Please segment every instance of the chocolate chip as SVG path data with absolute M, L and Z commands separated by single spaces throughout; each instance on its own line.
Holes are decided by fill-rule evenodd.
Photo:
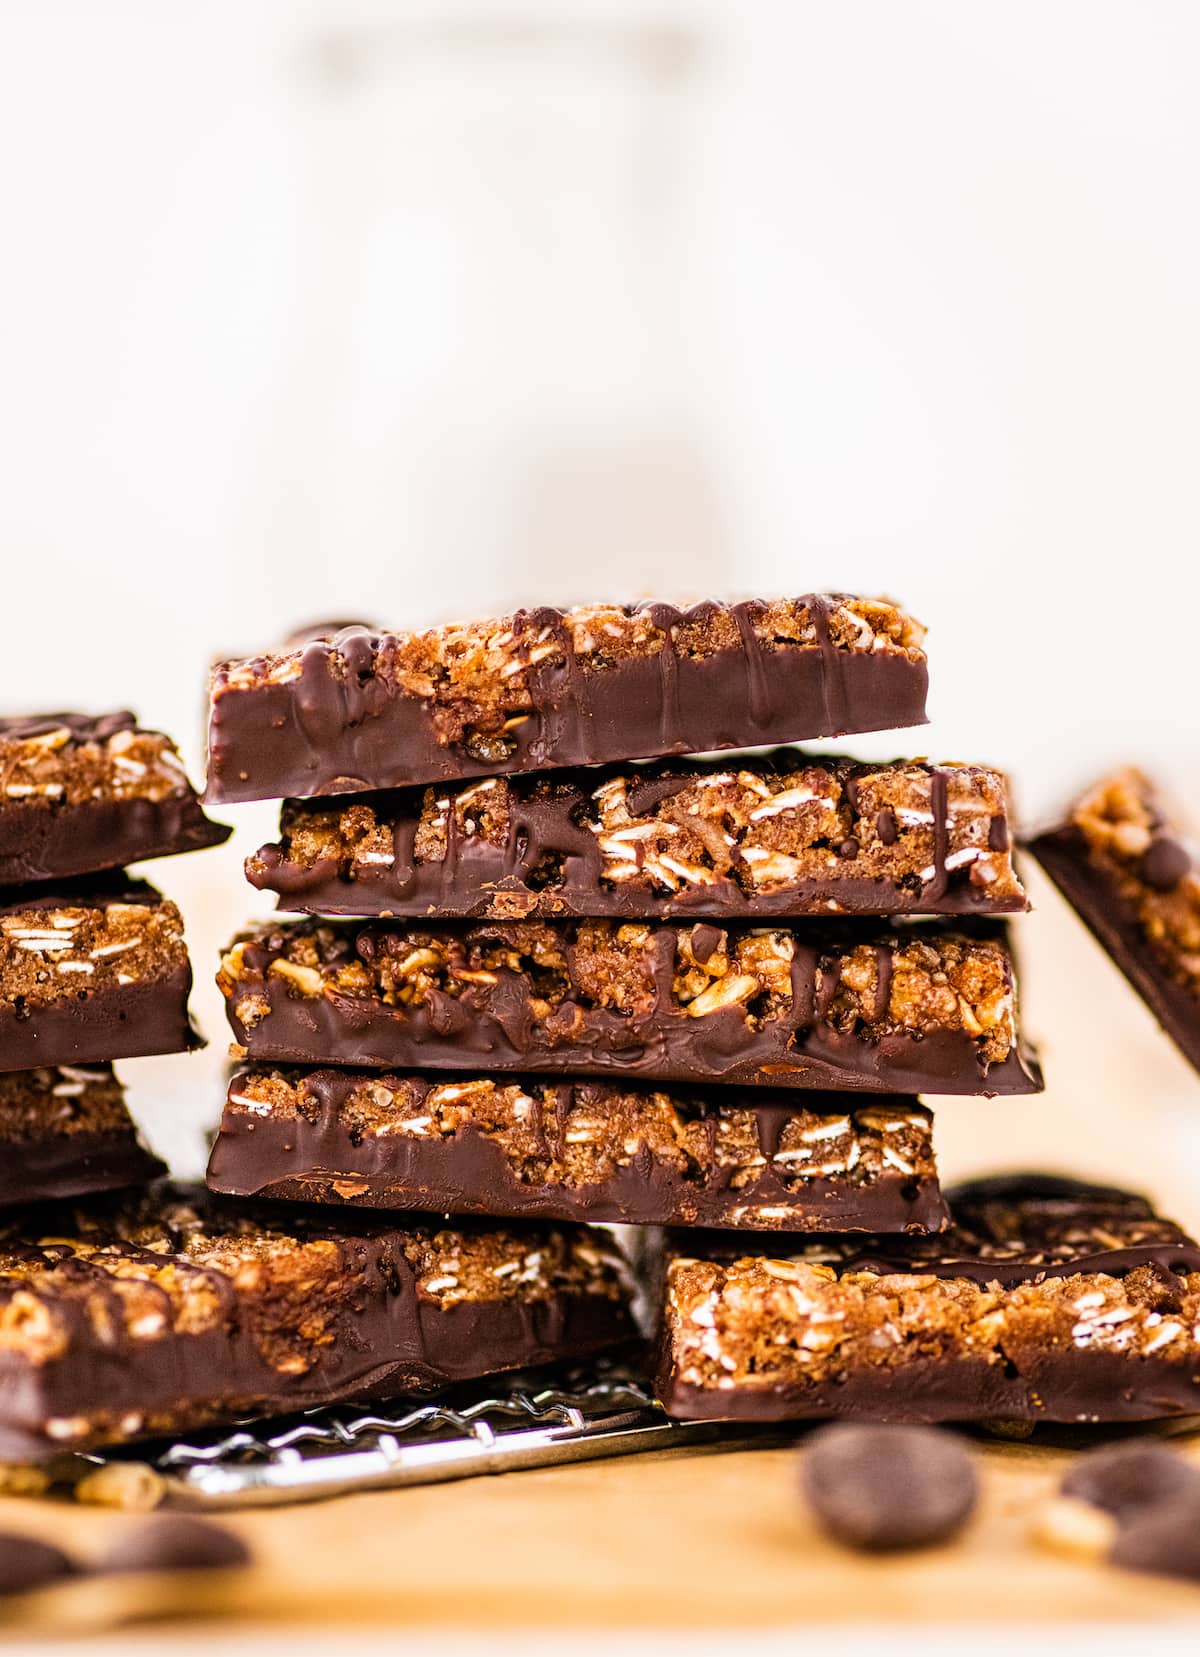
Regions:
M 838 1425 L 819 1430 L 811 1439 L 801 1467 L 804 1490 L 818 1518 L 840 1541 L 866 1550 L 894 1550 L 924 1546 L 947 1539 L 961 1528 L 975 1507 L 978 1483 L 971 1457 L 962 1443 L 950 1434 L 926 1427 Z
M 1200 1503 L 1200 1470 L 1195 1469 L 1179 1454 L 1158 1441 L 1132 1441 L 1104 1447 L 1080 1456 L 1062 1481 L 1062 1494 L 1091 1504 L 1113 1514 L 1123 1525 L 1154 1507 L 1190 1496 Z
M 1143 1510 L 1140 1516 L 1120 1529 L 1109 1556 L 1111 1563 L 1125 1569 L 1200 1582 L 1200 1499 L 1193 1495 Z
M 1188 849 L 1168 835 L 1159 835 L 1151 841 L 1140 862 L 1140 874 L 1144 882 L 1156 890 L 1165 891 L 1176 885 L 1191 869 L 1192 862 Z
M 223 1527 L 179 1513 L 160 1517 L 124 1533 L 102 1558 L 97 1569 L 107 1572 L 161 1571 L 240 1567 L 249 1563 L 250 1553 L 241 1538 Z
M 58 1547 L 23 1533 L 0 1532 L 0 1597 L 31 1591 L 74 1574 L 75 1568 L 70 1558 Z
M 699 923 L 692 928 L 690 942 L 691 952 L 695 961 L 702 965 L 706 963 L 723 940 L 724 935 L 721 929 L 708 923 Z
M 849 837 L 838 845 L 836 855 L 840 858 L 849 860 L 858 856 L 860 851 L 860 843 L 855 837 Z
M 898 836 L 898 826 L 896 816 L 890 808 L 886 808 L 879 811 L 876 818 L 876 832 L 879 839 L 883 844 L 889 846 L 897 842 Z
M 988 844 L 991 851 L 999 853 L 1008 850 L 1010 842 L 1010 837 L 1006 818 L 1002 816 L 993 816 L 989 822 Z

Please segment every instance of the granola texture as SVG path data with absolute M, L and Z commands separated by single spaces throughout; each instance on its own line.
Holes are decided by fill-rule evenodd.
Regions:
M 0 719 L 0 887 L 66 879 L 151 858 L 196 850 L 223 842 L 231 831 L 205 817 L 173 742 L 164 734 L 139 727 L 132 712 L 122 711 L 101 716 L 61 713 Z
M 182 918 L 176 905 L 144 883 L 129 883 L 114 890 L 82 884 L 68 891 L 25 899 L 0 909 L 0 1010 L 12 1010 L 21 1016 L 50 1003 L 75 1001 L 134 983 L 166 979 L 188 968 Z
M 1200 1069 L 1200 860 L 1150 781 L 1138 770 L 1129 767 L 1105 778 L 1077 799 L 1062 822 L 1030 839 L 1028 846 L 1191 1062 Z
M 694 657 L 741 648 L 744 641 L 730 606 L 699 606 L 670 628 L 657 605 L 596 605 L 553 611 L 524 611 L 500 618 L 453 623 L 421 631 L 372 632 L 372 675 L 436 706 L 442 715 L 445 741 L 460 741 L 471 731 L 502 730 L 506 719 L 528 711 L 531 704 L 529 670 L 547 661 L 561 665 L 568 649 L 586 672 L 601 672 L 627 658 L 660 655 L 672 632 L 677 650 Z M 859 652 L 901 651 L 917 659 L 921 654 L 925 628 L 891 602 L 834 594 L 828 601 L 828 637 L 834 649 Z M 818 647 L 820 619 L 807 599 L 781 599 L 754 603 L 751 620 L 755 636 L 767 647 Z M 285 683 L 299 676 L 305 645 L 217 665 L 213 672 L 213 695 L 267 683 Z M 330 671 L 343 672 L 334 648 L 330 648 Z M 553 614 L 562 622 L 561 631 L 545 619 Z
M 9 1207 L 30 1202 L 146 1184 L 164 1172 L 163 1164 L 144 1147 L 126 1107 L 123 1090 L 110 1065 L 63 1065 L 0 1073 L 0 1206 Z
M 352 625 L 269 654 L 219 663 L 211 678 L 209 797 L 234 799 L 343 793 L 499 772 L 532 771 L 668 753 L 702 751 L 923 722 L 926 672 L 921 626 L 891 602 L 843 595 L 808 595 L 798 598 L 698 604 L 684 610 L 660 603 L 534 609 L 415 632 L 388 632 Z
M 785 749 L 739 762 L 666 760 L 641 766 L 536 778 L 486 778 L 455 790 L 432 788 L 334 800 L 284 802 L 279 844 L 265 846 L 245 864 L 251 884 L 280 892 L 280 906 L 332 913 L 480 914 L 499 918 L 612 912 L 648 916 L 681 913 L 999 912 L 1027 907 L 1011 858 L 1006 779 L 988 767 L 905 761 L 873 766 Z
M 314 1399 L 349 1396 L 380 1378 L 426 1388 L 439 1372 L 477 1374 L 519 1363 L 543 1345 L 539 1307 L 597 1309 L 595 1328 L 611 1340 L 627 1332 L 621 1259 L 607 1238 L 578 1228 L 449 1226 L 436 1220 L 390 1225 L 357 1220 L 322 1221 L 305 1212 L 228 1205 L 190 1188 L 162 1186 L 136 1197 L 31 1211 L 0 1224 L 0 1377 L 0 1444 L 23 1435 L 64 1449 L 229 1416 L 261 1406 L 298 1407 Z M 46 1407 L 28 1414 L 31 1396 Z M 477 1308 L 464 1322 L 455 1312 Z M 497 1311 L 493 1327 L 482 1314 Z
M 368 1202 L 371 1206 L 430 1207 L 442 1196 L 473 1212 L 519 1213 L 533 1206 L 552 1217 L 578 1217 L 583 1198 L 590 1217 L 642 1223 L 712 1223 L 793 1229 L 883 1229 L 894 1213 L 914 1229 L 937 1228 L 946 1216 L 939 1200 L 930 1114 L 909 1097 L 844 1110 L 836 1098 L 816 1098 L 811 1109 L 768 1094 L 761 1104 L 740 1105 L 726 1093 L 633 1087 L 602 1081 L 543 1082 L 482 1076 L 438 1080 L 418 1074 L 293 1070 L 259 1066 L 234 1075 L 208 1178 L 215 1188 Z
M 175 745 L 167 735 L 139 727 L 134 715 L 126 710 L 95 718 L 69 713 L 0 718 L 0 796 L 6 809 L 12 802 L 81 805 L 102 796 L 118 800 L 144 799 L 156 802 L 194 794 Z
M 1012 1419 L 1135 1419 L 1193 1411 L 1200 1396 L 1200 1250 L 1180 1229 L 1130 1194 L 1037 1177 L 972 1184 L 949 1196 L 956 1227 L 938 1239 L 878 1240 L 874 1249 L 824 1242 L 785 1256 L 715 1242 L 707 1255 L 679 1244 L 666 1264 L 661 1385 L 667 1407 L 685 1414 L 871 1414 L 898 1419 L 978 1419 L 1006 1412 Z
M 1200 1001 L 1200 872 L 1147 778 L 1136 770 L 1126 769 L 1102 781 L 1074 804 L 1070 820 L 1086 840 L 1090 860 L 1111 878 L 1121 899 L 1136 911 L 1137 921 L 1155 955 L 1172 978 Z
M 985 1076 L 1017 1053 L 1017 1030 L 1012 963 L 1002 935 L 951 931 L 945 926 L 847 926 L 824 935 L 814 928 L 681 926 L 589 920 L 430 927 L 307 921 L 282 923 L 234 942 L 217 975 L 238 1040 L 256 1057 L 354 1061 L 351 1052 L 272 1052 L 274 1034 L 352 1019 L 361 1037 L 368 1007 L 397 1040 L 416 1030 L 425 1038 L 419 1063 L 444 1065 L 432 1036 L 453 1034 L 465 1052 L 488 1050 L 495 1069 L 504 1048 L 525 1061 L 585 1069 L 600 1056 L 617 1066 L 632 1048 L 636 1065 L 650 1044 L 675 1048 L 691 1062 L 683 1077 L 743 1079 L 736 1067 L 758 1048 L 769 1071 L 752 1079 L 770 1080 L 768 1053 L 783 1061 L 805 1032 L 824 1031 L 867 1054 L 895 1039 L 911 1042 L 951 1036 Z M 719 1036 L 727 1050 L 723 1061 L 712 1046 Z

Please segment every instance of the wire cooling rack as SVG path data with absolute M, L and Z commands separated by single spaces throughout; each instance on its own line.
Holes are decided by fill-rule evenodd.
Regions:
M 433 1482 L 717 1441 L 742 1442 L 762 1436 L 751 1429 L 708 1423 L 674 1422 L 662 1410 L 645 1380 L 633 1367 L 613 1362 L 602 1366 L 494 1377 L 424 1403 L 405 1401 L 390 1407 L 334 1406 L 146 1446 L 84 1456 L 91 1470 L 121 1462 L 138 1461 L 154 1470 L 170 1502 L 209 1508 L 280 1504 L 386 1487 Z

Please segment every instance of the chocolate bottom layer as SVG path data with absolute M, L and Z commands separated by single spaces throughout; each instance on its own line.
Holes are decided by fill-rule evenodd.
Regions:
M 695 656 L 676 644 L 676 629 L 701 613 L 652 605 L 655 624 L 667 630 L 664 647 L 650 654 L 628 655 L 590 671 L 575 654 L 559 611 L 524 612 L 520 625 L 546 628 L 562 641 L 559 653 L 527 666 L 528 709 L 505 725 L 502 742 L 447 741 L 434 704 L 378 672 L 370 630 L 355 628 L 304 647 L 298 671 L 274 683 L 230 685 L 226 668 L 218 670 L 212 691 L 207 799 L 226 801 L 322 795 L 673 754 L 762 745 L 924 724 L 927 675 L 925 659 L 895 648 L 876 651 L 835 648 L 828 636 L 828 600 L 813 598 L 819 613 L 819 643 L 766 645 L 757 638 L 746 603 L 733 606 L 741 634 L 738 645 Z
M 140 798 L 90 800 L 68 805 L 11 806 L 0 809 L 0 886 L 18 886 L 122 868 L 130 864 L 218 845 L 228 839 L 232 830 L 207 818 L 191 790 L 159 800 Z
M 1165 1032 L 1170 1036 L 1195 1068 L 1200 1069 L 1200 1002 L 1169 974 L 1143 929 L 1132 906 L 1122 896 L 1115 881 L 1091 862 L 1085 837 L 1074 827 L 1053 831 L 1032 839 L 1028 847 L 1074 910 L 1148 1006 Z
M 0 1007 L 0 1070 L 19 1070 L 54 1064 L 103 1061 L 184 1051 L 204 1045 L 190 1021 L 187 1006 L 192 980 L 190 966 L 176 969 L 161 978 L 67 996 L 35 1006 Z
M 1134 1194 L 1048 1176 L 1025 1176 L 973 1182 L 947 1193 L 953 1226 L 939 1237 L 878 1238 L 868 1245 L 830 1237 L 786 1249 L 781 1238 L 681 1235 L 663 1249 L 659 1398 L 670 1413 L 689 1418 L 763 1420 L 839 1417 L 911 1422 L 1003 1420 L 1118 1423 L 1200 1413 L 1200 1246 Z
M 1072 1423 L 1128 1423 L 1200 1414 L 1200 1363 L 1194 1374 L 1162 1359 L 1050 1351 L 1019 1367 L 1010 1361 L 992 1363 L 946 1355 L 912 1359 L 896 1372 L 849 1373 L 835 1381 L 812 1385 L 700 1387 L 681 1381 L 669 1363 L 659 1371 L 656 1394 L 668 1413 L 681 1419 L 763 1421 L 834 1418 L 904 1423 L 1005 1421 Z
M 69 1373 L 43 1383 L 0 1353 L 0 1386 L 7 1400 L 0 1409 L 0 1459 L 35 1460 L 69 1447 L 172 1433 L 251 1416 L 288 1413 L 337 1402 L 427 1394 L 464 1379 L 581 1356 L 632 1339 L 635 1334 L 623 1303 L 563 1294 L 545 1301 L 468 1303 L 441 1310 L 402 1294 L 385 1303 L 365 1303 L 358 1309 L 352 1339 L 339 1342 L 312 1371 L 288 1376 L 266 1364 L 248 1334 L 231 1338 L 219 1332 L 172 1339 L 169 1352 L 91 1349 L 79 1354 Z M 69 1431 L 84 1409 L 91 1424 L 85 1434 Z
M 139 1142 L 133 1131 L 46 1135 L 44 1139 L 0 1140 L 0 1206 L 10 1207 L 36 1201 L 60 1199 L 148 1184 L 165 1173 L 165 1165 Z
M 805 1231 L 938 1231 L 948 1215 L 936 1179 L 890 1174 L 857 1184 L 850 1178 L 815 1178 L 785 1183 L 770 1165 L 757 1179 L 733 1186 L 734 1167 L 716 1168 L 704 1179 L 655 1158 L 646 1145 L 599 1183 L 536 1183 L 520 1177 L 497 1145 L 475 1126 L 463 1125 L 449 1138 L 424 1138 L 403 1134 L 351 1136 L 334 1118 L 278 1120 L 227 1109 L 209 1162 L 209 1188 L 224 1193 L 382 1208 L 644 1225 L 662 1224 Z M 767 1138 L 790 1113 L 783 1107 L 766 1107 L 755 1113 L 772 1124 L 761 1131 Z
M 395 1009 L 367 998 L 329 994 L 316 998 L 294 997 L 277 978 L 266 985 L 271 1015 L 249 1029 L 230 1013 L 236 1039 L 253 1060 L 394 1068 L 478 1069 L 539 1073 L 558 1073 L 876 1093 L 1002 1095 L 1037 1092 L 1044 1084 L 1033 1050 L 1020 1041 L 1001 1062 L 982 1064 L 975 1041 L 963 1030 L 890 1035 L 873 1040 L 818 1024 L 799 1029 L 783 1017 L 752 1027 L 740 1006 L 722 1007 L 698 1019 L 653 1014 L 636 1022 L 604 1009 L 589 1009 L 586 1022 L 566 1039 L 531 1024 L 516 1007 L 511 1021 L 442 994 L 429 1005 Z

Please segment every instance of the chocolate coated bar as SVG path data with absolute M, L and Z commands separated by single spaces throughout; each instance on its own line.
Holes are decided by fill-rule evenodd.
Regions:
M 338 1401 L 428 1391 L 461 1379 L 590 1352 L 633 1335 L 618 1254 L 605 1234 L 569 1227 L 451 1225 L 225 1203 L 201 1191 L 162 1185 L 138 1196 L 38 1208 L 0 1220 L 0 1454 L 16 1460 Z
M 0 893 L 0 1072 L 53 1064 L 98 1061 L 183 1050 L 198 1044 L 186 1011 L 192 978 L 179 910 L 150 885 L 116 876 L 101 882 L 79 881 L 21 896 Z
M 1149 781 L 1138 771 L 1129 768 L 1101 781 L 1075 802 L 1062 822 L 1029 840 L 1029 849 L 1193 1065 L 1200 1069 L 1200 863 Z
M 0 1074 L 0 1205 L 7 1206 L 147 1184 L 165 1171 L 163 1164 L 144 1147 L 127 1110 L 121 1085 L 109 1065 L 55 1066 Z
M 825 931 L 812 922 L 763 929 L 590 921 L 419 925 L 308 920 L 277 924 L 232 945 L 217 975 L 241 1055 L 255 1060 L 407 1068 L 567 1073 L 860 1091 L 992 1094 L 1036 1091 L 1042 1084 L 1036 1061 L 1018 1037 L 1012 960 L 996 925 L 953 930 L 937 922 L 920 925 L 843 922 Z
M 447 626 L 420 633 L 388 633 L 353 625 L 269 655 L 220 664 L 212 675 L 208 797 L 217 800 L 326 795 L 679 753 L 758 745 L 924 723 L 927 672 L 920 625 L 887 601 L 813 595 L 770 602 L 704 603 L 682 611 L 666 604 L 527 610 L 503 618 Z
M 221 1192 L 387 1208 L 636 1224 L 691 1224 L 799 1231 L 937 1231 L 948 1219 L 937 1185 L 930 1114 L 910 1097 L 860 1103 L 834 1098 L 667 1091 L 596 1080 L 551 1082 L 487 1077 L 445 1078 L 344 1070 L 284 1071 L 253 1066 L 235 1073 L 209 1167 L 209 1186 Z
M 279 844 L 265 846 L 245 864 L 252 885 L 278 893 L 280 909 L 335 915 L 471 916 L 518 919 L 534 916 L 617 916 L 631 918 L 1000 913 L 1028 907 L 1010 857 L 1006 779 L 987 767 L 901 762 L 871 765 L 784 749 L 739 759 L 667 760 L 640 766 L 522 778 L 487 778 L 456 789 L 409 789 L 392 793 L 284 803 Z
M 956 1226 L 937 1238 L 822 1241 L 782 1254 L 778 1235 L 751 1249 L 743 1238 L 692 1233 L 668 1246 L 658 1395 L 669 1412 L 680 1417 L 768 1420 L 836 1416 L 887 1421 L 996 1420 L 1085 1422 L 1145 1420 L 1200 1412 L 1200 1247 L 1138 1196 L 1048 1176 L 976 1181 L 947 1194 Z
M 121 711 L 101 716 L 62 712 L 0 719 L 0 887 L 62 879 L 221 844 L 232 831 L 206 818 L 173 744 L 166 735 L 141 728 L 131 712 Z

